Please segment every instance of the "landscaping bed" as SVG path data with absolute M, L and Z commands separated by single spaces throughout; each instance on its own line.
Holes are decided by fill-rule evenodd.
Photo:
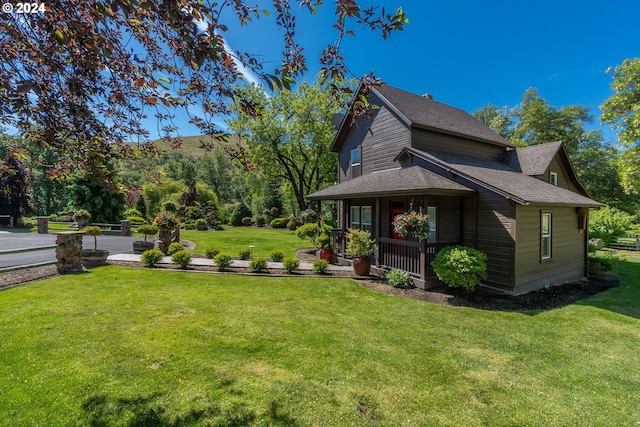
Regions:
M 355 278 L 360 285 L 374 291 L 423 301 L 446 306 L 462 306 L 490 310 L 514 311 L 527 310 L 543 310 L 561 307 L 571 304 L 581 299 L 587 298 L 606 290 L 619 285 L 619 280 L 615 278 L 596 278 L 541 290 L 518 296 L 512 296 L 492 293 L 480 290 L 471 294 L 444 286 L 428 290 L 416 289 L 396 289 L 386 284 L 382 279 L 373 277 L 369 279 Z M 0 290 L 14 286 L 58 275 L 55 265 L 37 267 L 10 271 L 0 274 Z M 197 266 L 191 266 L 185 271 L 218 274 L 236 274 L 278 276 L 319 277 L 316 272 L 300 270 L 290 274 L 280 269 L 271 269 L 266 273 L 254 273 L 246 268 L 231 268 L 225 272 L 219 272 L 213 267 Z M 351 271 L 334 271 L 321 277 L 355 277 Z M 299 260 L 304 261 L 311 261 L 316 258 L 307 250 L 298 250 Z M 109 262 L 112 264 L 144 268 L 141 263 Z M 180 268 L 176 265 L 162 265 L 154 268 L 177 270 Z

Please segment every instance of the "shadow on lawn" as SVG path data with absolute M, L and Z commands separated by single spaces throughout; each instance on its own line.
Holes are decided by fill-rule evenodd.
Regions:
M 207 421 L 220 426 L 242 426 L 255 425 L 258 415 L 241 402 L 222 408 L 214 402 L 203 408 L 193 409 L 182 415 L 171 414 L 163 400 L 163 394 L 155 393 L 148 396 L 141 396 L 129 398 L 112 398 L 101 394 L 92 396 L 86 400 L 82 406 L 88 425 L 94 427 L 100 427 L 116 425 L 131 427 L 176 427 L 190 425 L 208 424 Z M 278 425 L 297 426 L 295 418 L 293 418 L 272 402 L 265 415 L 271 425 Z

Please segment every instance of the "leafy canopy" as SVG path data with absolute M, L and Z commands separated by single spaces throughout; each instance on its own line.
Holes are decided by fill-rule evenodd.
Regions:
M 254 72 L 268 87 L 289 88 L 307 69 L 306 51 L 297 43 L 296 15 L 307 12 L 315 15 L 322 4 L 319 0 L 295 2 L 281 0 L 255 5 L 245 1 L 186 0 L 174 1 L 130 0 L 68 0 L 46 2 L 46 11 L 25 16 L 18 14 L 0 13 L 0 50 L 2 54 L 0 73 L 0 125 L 11 125 L 20 130 L 23 136 L 47 147 L 75 154 L 74 160 L 100 178 L 102 158 L 131 155 L 133 150 L 125 141 L 147 142 L 149 134 L 142 122 L 151 115 L 158 119 L 160 133 L 167 137 L 178 134 L 172 120 L 177 107 L 189 113 L 189 107 L 198 106 L 203 114 L 191 117 L 191 122 L 200 128 L 203 134 L 221 138 L 224 132 L 214 123 L 214 117 L 228 113 L 228 104 L 231 99 L 243 99 L 237 85 L 242 77 L 238 63 Z M 402 10 L 391 13 L 374 8 L 361 8 L 356 0 L 341 0 L 336 2 L 333 40 L 321 54 L 321 74 L 325 80 L 339 79 L 348 73 L 339 48 L 343 37 L 353 33 L 349 28 L 351 22 L 381 33 L 384 39 L 408 22 Z M 266 70 L 258 57 L 246 52 L 231 52 L 225 46 L 225 36 L 233 31 L 249 31 L 253 20 L 272 17 L 283 42 L 282 61 L 275 70 Z M 250 99 L 243 103 L 246 113 L 255 109 Z M 68 165 L 60 165 L 58 173 L 66 174 Z M 97 154 L 88 159 L 84 155 L 87 150 Z M 146 144 L 143 149 L 153 151 L 154 147 Z

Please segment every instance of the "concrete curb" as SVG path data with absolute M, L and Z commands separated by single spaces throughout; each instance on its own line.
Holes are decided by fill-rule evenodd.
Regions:
M 0 268 L 0 273 L 13 271 L 25 269 L 38 267 L 56 264 L 56 261 L 49 261 L 45 262 L 37 263 L 33 264 L 23 265 L 8 267 Z
M 53 249 L 57 248 L 57 245 L 51 245 L 47 246 L 28 248 L 23 248 L 4 250 L 0 250 L 0 255 L 11 254 L 25 252 L 29 252 L 43 250 Z

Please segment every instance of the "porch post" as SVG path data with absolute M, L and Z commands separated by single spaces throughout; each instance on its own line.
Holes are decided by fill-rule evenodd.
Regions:
M 375 265 L 378 269 L 380 265 L 380 238 L 381 234 L 380 213 L 380 199 L 378 196 L 375 200 L 375 211 L 374 215 L 375 233 L 376 240 L 375 259 Z
M 426 279 L 428 269 L 426 263 L 427 263 L 426 250 L 426 239 L 421 238 L 423 239 L 420 239 L 420 273 L 419 277 L 423 282 L 427 280 Z

